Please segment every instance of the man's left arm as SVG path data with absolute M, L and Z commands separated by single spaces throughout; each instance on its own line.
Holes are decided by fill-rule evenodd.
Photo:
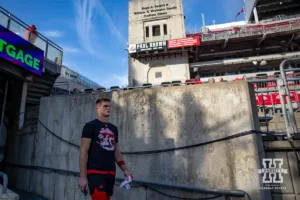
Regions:
M 116 146 L 115 156 L 116 162 L 122 171 L 123 171 L 126 178 L 130 175 L 132 176 L 129 171 L 128 168 L 127 168 L 123 158 L 123 155 L 121 153 L 120 148 L 118 143 L 116 143 L 116 144 L 115 148 Z

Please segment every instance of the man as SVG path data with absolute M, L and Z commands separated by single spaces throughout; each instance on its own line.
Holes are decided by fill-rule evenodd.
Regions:
M 27 27 L 26 32 L 26 40 L 32 43 L 33 45 L 35 42 L 38 34 L 36 30 L 36 26 L 32 24 L 31 26 Z
M 126 166 L 118 144 L 118 128 L 109 122 L 110 110 L 111 109 L 110 100 L 106 98 L 100 98 L 96 103 L 97 119 L 91 121 L 85 124 L 82 132 L 79 163 L 80 167 L 80 175 L 79 186 L 81 191 L 84 192 L 88 186 L 92 200 L 109 200 L 113 194 L 114 183 L 115 183 L 116 168 L 115 161 L 123 171 L 126 178 L 131 175 Z

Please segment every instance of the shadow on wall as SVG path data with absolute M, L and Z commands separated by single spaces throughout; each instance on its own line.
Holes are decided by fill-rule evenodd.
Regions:
M 119 126 L 120 138 L 120 143 L 122 150 L 126 152 L 139 151 L 158 150 L 176 147 L 181 147 L 224 137 L 252 129 L 249 118 L 245 117 L 249 111 L 247 107 L 241 111 L 236 109 L 229 109 L 232 107 L 238 108 L 237 103 L 241 103 L 242 99 L 235 102 L 228 101 L 228 108 L 222 111 L 227 113 L 221 115 L 222 110 L 218 109 L 220 102 L 218 91 L 210 93 L 210 96 L 196 97 L 195 93 L 199 92 L 196 86 L 186 86 L 192 89 L 186 92 L 184 87 L 172 90 L 172 95 L 169 94 L 170 90 L 162 88 L 156 89 L 144 89 L 139 92 L 129 91 L 113 93 L 112 99 L 118 100 L 113 102 L 112 122 Z M 258 176 L 255 171 L 257 155 L 253 142 L 253 136 L 251 135 L 245 137 L 195 148 L 162 153 L 145 155 L 125 155 L 125 158 L 136 179 L 141 180 L 151 181 L 192 186 L 210 187 L 224 189 L 249 189 L 247 193 L 257 193 L 257 191 L 251 191 L 251 185 L 256 181 L 247 183 L 247 179 L 251 179 L 251 176 Z M 121 198 L 131 199 L 135 198 L 144 199 L 145 195 L 152 199 L 169 199 L 155 191 L 138 188 L 136 192 L 125 193 L 116 188 L 116 199 Z M 159 191 L 180 197 L 193 198 L 206 197 L 210 197 L 213 195 L 206 195 L 194 194 L 178 191 L 157 188 Z M 237 172 L 240 168 L 246 172 L 253 171 L 249 175 L 245 175 L 245 179 L 237 177 Z M 245 165 L 238 167 L 240 162 Z M 118 177 L 122 174 L 119 170 Z M 247 162 L 253 165 L 247 166 Z M 213 108 L 208 106 L 216 106 Z
M 79 145 L 82 128 L 86 122 L 96 118 L 95 103 L 98 98 L 105 97 L 112 99 L 111 123 L 117 125 L 119 130 L 119 142 L 123 152 L 155 150 L 186 146 L 221 138 L 244 131 L 252 129 L 248 105 L 240 106 L 247 103 L 246 92 L 237 91 L 246 87 L 240 83 L 221 83 L 222 84 L 188 86 L 168 88 L 142 89 L 127 91 L 59 97 L 50 97 L 42 100 L 40 118 L 50 130 L 67 140 Z M 250 195 L 257 192 L 253 187 L 257 186 L 256 160 L 257 156 L 253 142 L 253 135 L 194 148 L 155 154 L 139 155 L 124 155 L 127 164 L 135 179 L 149 181 L 224 189 L 239 189 L 246 190 Z M 36 146 L 34 150 L 32 164 L 48 167 L 78 171 L 78 161 L 79 151 L 47 133 L 43 128 L 39 127 L 39 133 L 34 138 Z M 28 190 L 46 197 L 54 199 L 72 199 L 75 195 L 77 199 L 84 199 L 83 194 L 78 191 L 77 184 L 78 178 L 68 177 L 56 174 L 47 175 L 37 171 L 32 171 L 34 176 L 28 180 L 30 186 Z M 175 199 L 161 195 L 158 191 L 179 197 L 191 198 L 208 197 L 214 196 L 156 188 L 156 192 L 149 188 L 140 187 L 132 188 L 129 192 L 116 186 L 113 199 L 137 199 L 141 200 L 148 199 Z M 233 100 L 229 97 L 233 94 L 241 94 L 238 98 Z M 123 179 L 123 174 L 118 168 L 117 176 Z M 229 92 L 228 86 L 231 84 L 233 89 Z M 26 186 L 20 186 L 21 190 Z

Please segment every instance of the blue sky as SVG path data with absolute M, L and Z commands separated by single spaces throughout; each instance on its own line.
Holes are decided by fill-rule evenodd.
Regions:
M 13 14 L 29 24 L 35 24 L 40 32 L 64 49 L 64 53 L 63 64 L 96 82 L 106 87 L 114 85 L 122 86 L 127 84 L 128 65 L 127 54 L 125 50 L 128 36 L 128 0 L 6 0 L 1 2 L 1 5 Z M 216 24 L 234 21 L 235 16 L 243 6 L 243 0 L 182 0 L 184 5 L 184 10 L 186 18 L 186 30 L 200 30 L 202 24 L 201 13 L 204 13 L 205 17 L 206 25 L 211 25 L 215 19 Z M 240 15 L 235 21 L 243 20 L 243 15 Z

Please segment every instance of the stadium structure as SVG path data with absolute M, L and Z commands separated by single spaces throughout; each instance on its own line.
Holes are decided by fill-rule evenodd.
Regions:
M 104 88 L 102 86 L 79 73 L 71 69 L 64 65 L 62 65 L 61 68 L 60 76 L 56 79 L 55 83 L 52 89 L 52 95 L 72 94 L 73 93 L 79 92 L 79 93 L 83 92 L 87 93 L 92 92 L 100 88 Z
M 129 41 L 128 50 L 130 58 L 129 65 L 129 86 L 136 86 L 147 84 L 159 85 L 163 83 L 171 83 L 174 81 L 183 83 L 187 82 L 191 79 L 200 78 L 202 82 L 207 82 L 209 78 L 213 78 L 217 80 L 221 78 L 225 81 L 239 80 L 244 77 L 248 78 L 277 76 L 279 69 L 279 64 L 285 59 L 300 55 L 300 2 L 295 0 L 249 0 L 245 1 L 244 8 L 239 12 L 245 16 L 245 21 L 232 23 L 207 26 L 203 26 L 201 31 L 198 32 L 186 33 L 185 26 L 185 20 L 181 0 L 168 1 L 168 4 L 158 3 L 162 1 L 142 1 L 137 0 L 130 2 L 129 11 Z M 137 33 L 137 29 L 143 30 Z

